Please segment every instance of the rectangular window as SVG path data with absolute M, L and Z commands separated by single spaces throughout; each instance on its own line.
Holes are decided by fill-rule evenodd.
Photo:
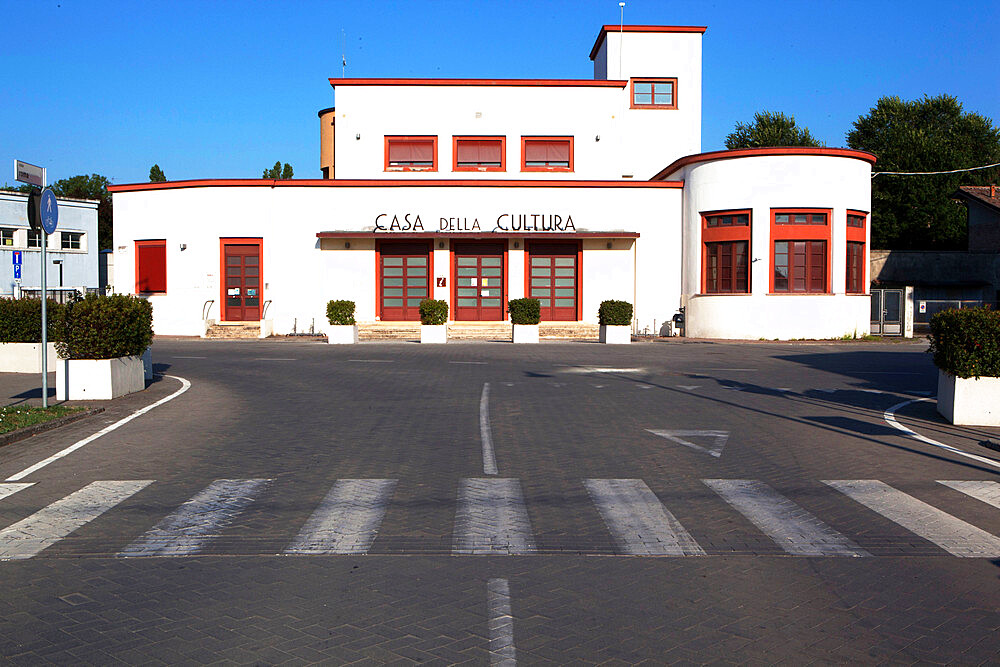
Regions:
M 414 137 L 398 136 L 385 136 L 385 171 L 437 171 L 437 136 Z
M 573 137 L 522 137 L 522 171 L 573 171 Z
M 849 293 L 861 294 L 865 293 L 864 277 L 865 275 L 865 243 L 859 242 L 847 241 L 847 248 L 846 277 L 846 292 Z
M 505 137 L 454 137 L 454 171 L 505 171 Z
M 733 241 L 727 242 L 705 243 L 707 260 L 705 282 L 705 292 L 711 294 L 736 293 L 748 293 L 748 241 Z
M 78 250 L 82 249 L 82 240 L 83 234 L 76 232 L 61 232 L 61 249 L 66 250 Z
M 41 248 L 41 233 L 42 232 L 30 229 L 27 232 L 27 248 Z
M 739 214 L 730 214 L 716 215 L 716 214 L 705 216 L 706 226 L 710 228 L 715 227 L 749 226 L 749 213 L 741 213 Z
M 807 241 L 787 240 L 789 241 L 774 241 L 774 267 L 773 288 L 774 292 L 804 293 L 827 293 L 826 281 L 827 261 L 826 241 Z
M 147 240 L 145 241 L 136 241 L 136 294 L 166 293 L 166 240 Z
M 865 224 L 865 217 L 867 216 L 862 215 L 849 213 L 847 216 L 847 226 L 850 227 L 860 228 L 864 228 Z
M 11 228 L 0 228 L 0 246 L 14 246 L 14 234 L 15 230 Z
M 667 78 L 665 79 L 633 79 L 631 83 L 631 108 L 662 109 L 677 109 L 676 92 L 677 78 Z
M 782 213 L 775 213 L 774 218 L 775 224 L 780 225 L 827 225 L 827 214 L 824 212 L 784 212 Z

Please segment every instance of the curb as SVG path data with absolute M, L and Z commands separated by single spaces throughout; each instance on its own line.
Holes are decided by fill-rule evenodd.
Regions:
M 0 435 L 0 447 L 7 445 L 12 443 L 65 425 L 86 417 L 101 413 L 105 411 L 105 407 L 98 407 L 62 417 L 50 421 L 20 429 L 4 434 Z

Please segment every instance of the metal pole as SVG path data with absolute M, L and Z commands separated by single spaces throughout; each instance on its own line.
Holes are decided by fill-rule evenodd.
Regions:
M 48 405 L 47 350 L 47 282 L 46 278 L 47 270 L 47 258 L 46 251 L 48 235 L 44 228 L 41 231 L 41 334 L 42 356 L 42 407 L 47 409 Z

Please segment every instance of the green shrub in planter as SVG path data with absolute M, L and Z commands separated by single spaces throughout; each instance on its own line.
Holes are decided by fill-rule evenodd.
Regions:
M 41 299 L 22 298 L 20 299 L 0 299 L 0 343 L 41 343 Z M 61 339 L 64 306 L 49 298 L 47 302 L 47 340 L 52 343 Z
M 607 326 L 624 326 L 631 325 L 633 313 L 633 305 L 627 301 L 607 300 L 601 303 L 599 309 L 599 324 Z
M 426 325 L 442 325 L 447 323 L 448 319 L 448 306 L 447 301 L 431 299 L 424 299 L 419 303 L 419 308 L 421 324 Z
M 331 325 L 352 325 L 356 324 L 355 315 L 355 302 L 348 300 L 332 300 L 328 302 L 326 312 L 328 320 Z
M 930 321 L 930 349 L 936 366 L 946 373 L 961 378 L 1000 377 L 1000 313 L 981 306 L 980 308 L 945 310 L 934 315 Z
M 83 299 L 67 305 L 65 309 L 63 339 L 56 344 L 57 353 L 64 359 L 109 359 L 119 357 L 141 355 L 149 346 L 152 340 L 152 307 L 149 302 L 134 296 L 117 294 L 108 296 L 89 294 Z
M 510 314 L 512 324 L 523 325 L 535 325 L 539 324 L 540 318 L 540 300 L 536 298 L 521 298 L 508 301 L 508 310 Z

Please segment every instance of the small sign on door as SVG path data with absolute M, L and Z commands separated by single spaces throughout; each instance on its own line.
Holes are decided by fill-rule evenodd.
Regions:
M 228 296 L 239 296 L 240 294 L 240 288 L 236 287 L 238 288 L 229 288 L 227 292 Z
M 446 287 L 446 277 L 436 277 L 436 287 Z
M 920 301 L 919 304 L 919 313 L 924 314 L 927 312 L 926 309 L 926 301 Z

